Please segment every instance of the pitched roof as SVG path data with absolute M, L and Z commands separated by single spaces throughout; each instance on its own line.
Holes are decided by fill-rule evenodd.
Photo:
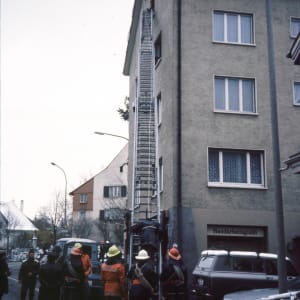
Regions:
M 0 203 L 0 212 L 4 218 L 5 218 L 8 223 L 8 229 L 14 231 L 37 231 L 38 229 L 29 219 L 29 218 L 25 216 L 21 210 L 17 207 L 13 201 L 9 202 L 4 202 Z

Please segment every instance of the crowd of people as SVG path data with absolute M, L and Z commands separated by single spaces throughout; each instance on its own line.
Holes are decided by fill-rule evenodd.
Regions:
M 169 300 L 181 300 L 188 299 L 187 292 L 187 270 L 184 264 L 180 253 L 177 246 L 173 246 L 168 252 L 161 274 L 156 271 L 155 263 L 152 258 L 145 249 L 141 249 L 135 257 L 135 262 L 127 273 L 122 258 L 121 251 L 114 245 L 109 248 L 107 255 L 108 259 L 101 266 L 101 279 L 103 286 L 105 300 L 120 300 L 124 299 L 135 300 L 156 300 L 159 296 L 158 290 L 161 288 L 162 294 L 162 299 Z
M 153 258 L 146 249 L 141 249 L 135 257 L 135 262 L 128 271 L 122 258 L 122 252 L 115 244 L 106 249 L 106 258 L 100 265 L 100 278 L 102 285 L 105 300 L 159 300 L 159 290 L 161 290 L 162 299 L 169 300 L 180 300 L 187 299 L 187 272 L 177 245 L 168 250 L 161 273 L 157 272 L 157 268 Z M 34 249 L 29 250 L 27 259 L 23 261 L 19 270 L 18 279 L 21 286 L 20 300 L 28 299 L 33 300 L 37 283 L 39 281 L 39 287 L 38 300 L 84 300 L 88 299 L 88 277 L 92 267 L 89 255 L 84 252 L 81 243 L 75 243 L 69 255 L 64 260 L 61 255 L 61 248 L 56 246 L 43 258 L 39 261 L 34 257 Z M 8 294 L 8 277 L 10 273 L 6 259 L 6 254 L 4 250 L 0 254 L 0 300 L 3 294 Z

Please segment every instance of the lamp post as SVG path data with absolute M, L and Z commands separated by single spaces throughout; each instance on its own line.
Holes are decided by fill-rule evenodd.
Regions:
M 52 165 L 56 167 L 62 171 L 64 175 L 65 179 L 65 189 L 64 206 L 64 225 L 66 229 L 67 225 L 67 177 L 65 172 L 64 169 L 55 163 L 53 162 L 51 162 L 51 166 Z
M 100 132 L 96 131 L 93 133 L 100 135 L 106 135 L 120 138 L 125 139 L 126 141 L 130 140 L 128 138 L 118 135 L 104 132 Z

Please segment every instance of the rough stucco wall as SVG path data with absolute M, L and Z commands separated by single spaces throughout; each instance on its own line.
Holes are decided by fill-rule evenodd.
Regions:
M 183 251 L 188 251 L 190 241 L 195 242 L 195 258 L 207 245 L 207 224 L 262 226 L 268 227 L 268 247 L 270 251 L 276 251 L 276 237 L 272 151 L 267 34 L 266 27 L 265 1 L 217 0 L 184 0 L 182 4 L 182 157 L 183 233 L 184 240 L 179 242 L 185 247 Z M 156 94 L 162 93 L 162 123 L 159 129 L 159 154 L 163 157 L 164 173 L 164 190 L 161 196 L 163 209 L 168 209 L 170 236 L 174 239 L 177 226 L 176 194 L 177 142 L 176 138 L 177 122 L 177 65 L 176 56 L 177 50 L 176 1 L 156 0 L 155 4 L 154 39 L 161 31 L 162 37 L 162 60 L 155 73 L 156 85 Z M 274 0 L 273 7 L 277 88 L 281 150 L 282 162 L 292 154 L 300 150 L 299 108 L 292 105 L 293 94 L 292 85 L 294 80 L 300 81 L 300 66 L 294 66 L 286 56 L 293 40 L 289 36 L 289 16 L 300 16 L 300 7 L 297 1 L 291 0 L 284 1 Z M 267 187 L 263 190 L 223 188 L 207 188 L 207 151 L 208 147 L 231 148 L 261 150 L 265 151 Z M 214 80 L 215 75 L 233 76 L 254 78 L 256 83 L 257 115 L 245 115 L 218 113 L 213 112 Z M 255 47 L 212 43 L 212 15 L 214 10 L 234 11 L 240 13 L 251 13 L 254 17 Z M 286 240 L 299 231 L 299 192 L 299 177 L 286 172 L 282 174 L 286 224 Z M 137 49 L 136 47 L 130 73 L 130 93 L 132 102 L 135 94 L 135 79 L 137 75 Z M 134 137 L 131 124 L 130 137 Z

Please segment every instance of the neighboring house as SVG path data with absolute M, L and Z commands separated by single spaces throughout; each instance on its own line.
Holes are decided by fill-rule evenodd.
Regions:
M 147 1 L 135 0 L 123 74 L 130 78 L 130 113 L 129 178 L 132 177 L 132 158 L 135 127 L 135 110 L 139 88 L 139 48 L 143 35 L 141 31 L 141 12 L 147 8 L 153 10 L 152 39 L 155 52 L 153 84 L 153 97 L 157 103 L 158 151 L 161 164 L 161 209 L 167 213 L 169 245 L 177 241 L 190 270 L 194 266 L 202 250 L 208 248 L 267 251 L 277 252 L 275 189 L 273 158 L 269 51 L 266 1 L 216 0 L 163 0 Z M 297 0 L 273 0 L 271 10 L 273 33 L 274 65 L 275 71 L 280 153 L 281 164 L 292 154 L 300 151 L 300 71 L 286 56 L 300 29 L 300 7 Z M 282 192 L 283 196 L 286 245 L 300 232 L 300 195 L 299 178 L 282 171 Z M 132 200 L 131 184 L 129 180 L 129 206 Z
M 115 222 L 123 220 L 123 211 L 126 207 L 127 197 L 127 172 L 128 150 L 128 145 L 126 145 L 116 156 L 107 167 L 70 193 L 73 198 L 73 224 L 81 220 L 85 220 L 107 222 L 113 221 Z M 106 237 L 100 237 L 96 228 L 94 227 L 92 235 L 97 240 L 103 239 Z
M 15 204 L 12 200 L 11 202 L 4 202 L 0 203 L 0 248 L 7 248 L 7 243 L 10 238 L 11 244 L 15 234 L 23 231 L 27 231 L 31 232 L 38 231 L 38 229 L 24 214 Z

